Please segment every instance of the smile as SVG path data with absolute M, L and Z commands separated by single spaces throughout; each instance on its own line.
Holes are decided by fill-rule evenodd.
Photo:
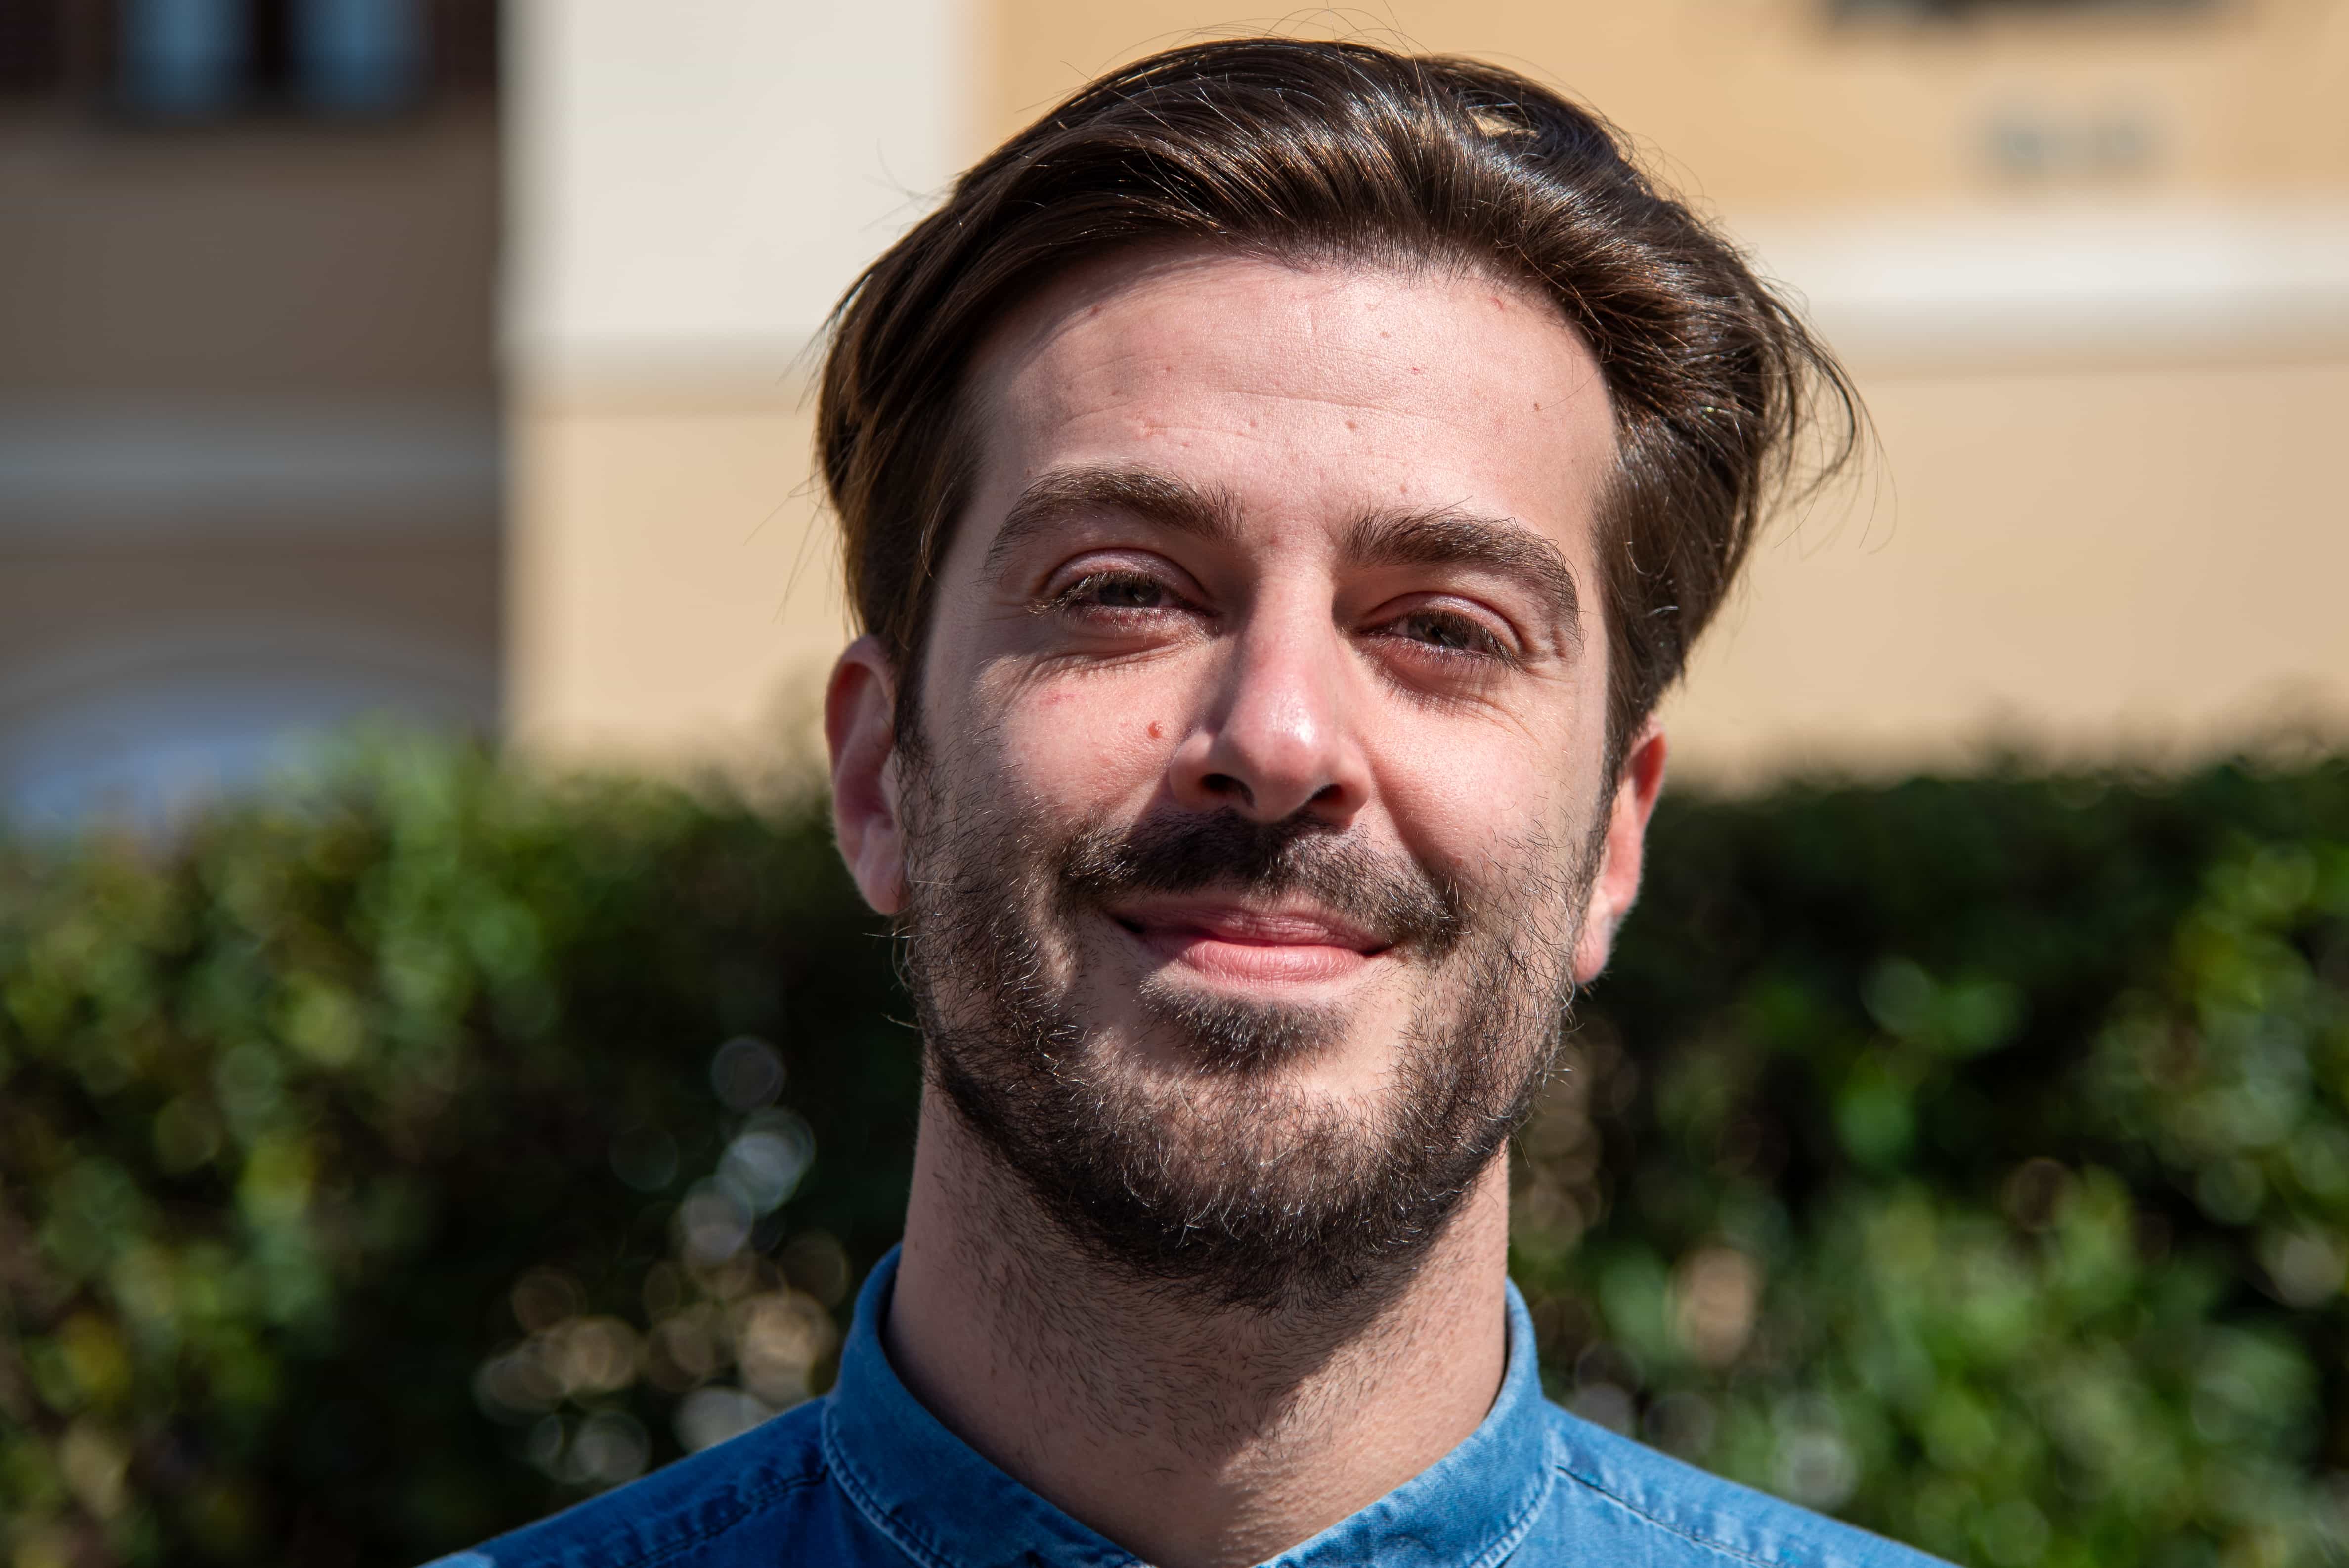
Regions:
M 1186 968 L 1207 979 L 1240 985 L 1294 985 L 1340 980 L 1359 974 L 1392 948 L 1391 943 L 1325 912 L 1304 906 L 1267 909 L 1225 900 L 1167 900 L 1124 903 L 1106 911 L 1112 921 L 1161 964 Z

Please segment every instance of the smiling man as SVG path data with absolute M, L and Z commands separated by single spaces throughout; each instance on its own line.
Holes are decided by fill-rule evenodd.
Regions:
M 1575 988 L 1599 975 L 1634 893 L 1666 750 L 1651 710 L 1729 585 L 1815 407 L 1847 448 L 1854 412 L 1836 367 L 1725 243 L 1635 171 L 1608 128 L 1540 87 L 1494 67 L 1341 45 L 1251 39 L 1174 50 L 1102 79 L 986 160 L 862 279 L 843 307 L 823 383 L 820 443 L 864 633 L 840 659 L 826 706 L 840 844 L 862 890 L 905 934 L 928 1068 L 905 1241 L 867 1284 L 833 1391 L 759 1429 L 478 1553 L 501 1564 L 1164 1564 L 1909 1563 L 1914 1553 L 1668 1460 L 1544 1402 L 1526 1314 L 1506 1281 L 1506 1145 L 1545 1078 Z

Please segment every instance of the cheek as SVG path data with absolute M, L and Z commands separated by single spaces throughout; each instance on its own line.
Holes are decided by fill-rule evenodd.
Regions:
M 1000 738 L 997 765 L 1009 785 L 1023 797 L 1080 819 L 1100 810 L 1123 815 L 1138 810 L 1164 779 L 1176 728 L 1170 713 L 1154 713 L 1152 701 L 1125 682 L 1076 681 L 1037 686 L 1009 694 L 997 708 L 991 732 Z
M 1547 747 L 1510 727 L 1423 738 L 1391 748 L 1381 771 L 1381 792 L 1410 853 L 1433 872 L 1456 878 L 1464 887 L 1494 890 L 1521 882 L 1527 873 L 1555 868 L 1580 852 L 1593 810 L 1588 785 L 1574 769 L 1568 739 Z

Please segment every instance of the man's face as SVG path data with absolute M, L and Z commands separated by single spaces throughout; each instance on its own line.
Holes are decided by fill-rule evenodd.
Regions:
M 1429 1243 L 1513 1128 L 1545 1065 L 1571 985 L 1594 974 L 1637 882 L 1639 836 L 1661 772 L 1661 740 L 1645 736 L 1620 783 L 1602 776 L 1607 685 L 1593 523 L 1613 451 L 1607 393 L 1592 356 L 1547 304 L 1480 274 L 1279 263 L 1187 249 L 1123 253 L 1081 268 L 1023 307 L 984 346 L 968 392 L 979 438 L 974 491 L 941 563 L 912 751 L 884 756 L 888 672 L 868 642 L 844 659 L 830 710 L 844 850 L 875 905 L 905 913 L 934 1075 L 961 1113 L 1081 1239 L 1143 1272 L 1258 1305 L 1350 1289 Z

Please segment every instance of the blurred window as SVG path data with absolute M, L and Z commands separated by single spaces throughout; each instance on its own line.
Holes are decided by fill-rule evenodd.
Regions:
M 299 0 L 294 8 L 291 43 L 295 92 L 305 105 L 330 112 L 376 112 L 403 107 L 421 96 L 425 65 L 424 20 L 419 0 Z
M 0 99 L 75 99 L 100 103 L 136 120 L 161 126 L 208 122 L 258 113 L 315 118 L 380 117 L 443 98 L 489 96 L 495 89 L 498 0 L 0 0 Z
M 126 0 L 121 8 L 118 48 L 119 89 L 125 106 L 144 114 L 171 118 L 217 115 L 240 106 L 252 73 L 253 18 L 245 0 Z

